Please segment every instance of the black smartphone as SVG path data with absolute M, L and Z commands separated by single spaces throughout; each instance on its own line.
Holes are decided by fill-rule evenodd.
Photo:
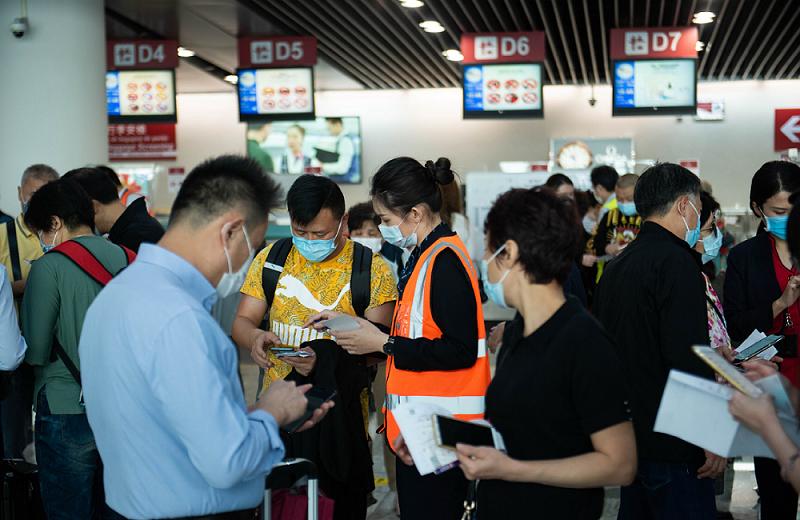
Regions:
M 291 423 L 283 426 L 283 430 L 289 433 L 293 433 L 312 417 L 313 413 L 324 403 L 333 399 L 337 394 L 336 390 L 326 389 L 314 386 L 305 394 L 308 401 L 306 412 L 299 418 Z
M 742 363 L 751 359 L 752 359 L 771 347 L 775 345 L 785 338 L 784 336 L 778 335 L 770 335 L 760 340 L 754 344 L 738 353 L 736 355 L 734 359 L 734 363 Z
M 435 438 L 438 445 L 449 448 L 455 448 L 456 444 L 460 443 L 475 446 L 486 446 L 495 447 L 495 441 L 491 426 L 464 421 L 441 415 L 434 415 L 433 417 Z

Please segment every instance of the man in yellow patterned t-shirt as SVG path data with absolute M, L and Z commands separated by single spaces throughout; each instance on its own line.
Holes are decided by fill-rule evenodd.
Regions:
M 306 175 L 298 178 L 288 193 L 287 203 L 291 219 L 292 246 L 277 282 L 272 303 L 269 309 L 263 286 L 263 272 L 275 266 L 265 265 L 272 245 L 260 252 L 253 262 L 241 291 L 243 295 L 233 327 L 233 338 L 240 347 L 249 350 L 254 361 L 266 371 L 262 389 L 266 389 L 272 381 L 285 378 L 293 371 L 305 377 L 313 376 L 317 357 L 300 358 L 294 357 L 278 359 L 268 348 L 275 346 L 300 347 L 303 343 L 317 339 L 331 339 L 330 335 L 302 326 L 314 315 L 327 310 L 356 315 L 350 286 L 355 248 L 354 243 L 346 238 L 347 222 L 344 197 L 339 187 L 328 178 Z M 347 464 L 350 468 L 346 477 L 336 468 L 326 468 L 323 462 L 315 460 L 320 471 L 320 483 L 324 492 L 336 501 L 337 518 L 363 518 L 366 513 L 366 498 L 373 486 L 370 454 L 366 444 L 368 440 L 363 423 L 358 428 L 354 415 L 366 415 L 366 384 L 360 394 L 351 396 L 350 402 L 341 402 L 343 395 L 337 395 L 334 415 L 348 410 L 349 435 L 344 439 L 336 439 L 337 450 L 353 455 Z M 369 301 L 363 317 L 371 322 L 389 327 L 398 293 L 390 267 L 379 255 L 373 255 L 371 264 Z M 364 362 L 346 354 L 343 359 L 358 363 L 366 369 Z M 292 453 L 291 445 L 287 445 L 287 456 L 303 456 L 303 453 Z M 269 331 L 262 330 L 259 324 L 266 317 Z

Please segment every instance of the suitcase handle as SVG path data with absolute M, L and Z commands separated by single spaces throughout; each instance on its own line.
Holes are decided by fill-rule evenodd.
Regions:
M 291 472 L 300 474 L 308 478 L 307 496 L 308 502 L 308 520 L 318 520 L 318 474 L 316 466 L 312 461 L 300 458 L 292 458 L 277 463 L 272 469 L 265 482 L 265 489 L 263 509 L 264 520 L 271 520 L 271 484 L 273 480 L 272 476 L 279 476 L 283 473 Z

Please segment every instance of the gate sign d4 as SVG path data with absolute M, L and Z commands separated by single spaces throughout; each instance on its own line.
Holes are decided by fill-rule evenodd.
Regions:
M 463 64 L 532 62 L 545 61 L 545 34 L 539 30 L 531 32 L 477 33 L 466 33 L 461 36 L 460 48 L 464 57 Z
M 107 42 L 107 67 L 112 70 L 129 69 L 169 69 L 178 67 L 177 42 L 173 40 L 136 40 L 122 41 L 116 40 Z
M 698 39 L 698 31 L 696 27 L 675 27 L 667 28 L 611 29 L 610 52 L 612 60 L 648 58 L 697 58 L 697 52 L 696 47 Z
M 800 108 L 793 109 L 775 109 L 774 146 L 775 151 L 781 151 L 793 148 L 800 148 Z

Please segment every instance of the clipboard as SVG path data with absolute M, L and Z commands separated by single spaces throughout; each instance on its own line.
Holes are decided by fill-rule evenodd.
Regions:
M 757 398 L 763 394 L 762 390 L 747 378 L 735 366 L 731 364 L 721 355 L 712 348 L 705 346 L 692 346 L 693 352 L 733 387 L 750 397 Z
M 317 160 L 324 164 L 327 163 L 336 163 L 339 159 L 340 154 L 339 153 L 315 147 L 315 156 Z

